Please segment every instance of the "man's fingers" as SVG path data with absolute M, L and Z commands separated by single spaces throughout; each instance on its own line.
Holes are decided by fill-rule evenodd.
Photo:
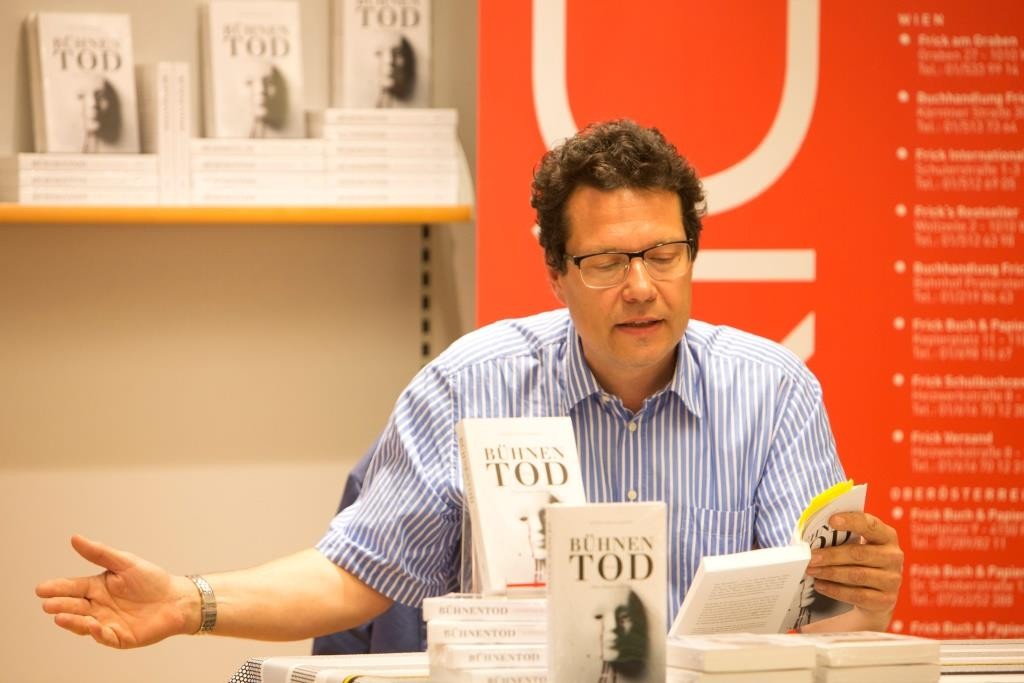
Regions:
M 128 554 L 105 545 L 91 540 L 79 535 L 74 535 L 71 540 L 72 546 L 83 558 L 112 572 L 120 572 L 129 568 L 134 564 L 135 558 Z
M 43 611 L 49 614 L 58 614 L 65 613 L 74 615 L 87 616 L 92 614 L 92 604 L 87 600 L 79 598 L 59 597 L 45 599 L 42 604 Z
M 54 621 L 56 625 L 78 635 L 91 635 L 91 626 L 99 623 L 92 617 L 63 613 L 55 615 Z
M 874 545 L 863 543 L 851 543 L 840 546 L 813 550 L 810 568 L 831 566 L 858 565 L 879 568 L 888 568 L 892 570 L 901 571 L 903 562 L 903 552 L 897 545 Z
M 817 589 L 819 580 L 827 581 L 833 584 L 856 588 L 866 588 L 894 595 L 898 590 L 901 583 L 901 575 L 891 570 L 881 569 L 857 565 L 847 565 L 845 566 L 827 566 L 808 569 L 808 574 L 815 578 L 815 585 Z
M 865 587 L 856 587 L 821 579 L 815 579 L 815 590 L 823 595 L 830 597 L 839 601 L 851 604 L 868 611 L 879 612 L 892 609 L 895 603 L 895 598 L 893 594 Z
M 48 580 L 37 585 L 35 589 L 36 595 L 41 598 L 66 597 L 84 597 L 87 595 L 91 579 L 90 577 L 68 578 Z
M 834 528 L 840 530 L 848 530 L 858 534 L 869 543 L 878 544 L 896 543 L 897 535 L 894 529 L 885 524 L 874 515 L 858 512 L 850 512 L 833 515 L 828 522 Z

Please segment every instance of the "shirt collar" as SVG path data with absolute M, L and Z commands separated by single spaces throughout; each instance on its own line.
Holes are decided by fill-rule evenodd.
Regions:
M 601 394 L 602 390 L 584 358 L 581 341 L 570 318 L 566 329 L 565 346 L 565 365 L 566 371 L 565 382 L 569 408 L 574 406 L 591 396 Z M 685 334 L 683 339 L 677 346 L 677 360 L 673 379 L 665 390 L 675 393 L 698 419 L 704 415 L 698 398 L 699 366 L 687 343 Z

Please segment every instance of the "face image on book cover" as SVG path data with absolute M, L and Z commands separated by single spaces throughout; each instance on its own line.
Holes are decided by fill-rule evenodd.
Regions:
M 82 79 L 79 86 L 70 94 L 74 97 L 82 132 L 81 153 L 96 153 L 116 148 L 123 132 L 123 123 L 121 100 L 116 89 L 111 81 L 99 74 L 89 74 Z
M 376 64 L 377 94 L 375 104 L 375 108 L 385 108 L 405 106 L 412 100 L 417 84 L 417 58 L 411 42 L 400 32 L 384 31 L 378 37 L 373 52 Z
M 635 591 L 626 587 L 616 590 L 608 591 L 604 602 L 595 606 L 592 615 L 594 625 L 593 629 L 601 666 L 600 673 L 595 683 L 615 683 L 619 681 L 645 681 L 648 667 L 650 645 L 648 627 L 647 611 L 642 601 Z
M 280 137 L 271 135 L 271 131 L 281 131 L 287 126 L 289 110 L 289 97 L 287 81 L 280 70 L 272 62 L 256 60 L 249 65 L 246 73 L 243 78 L 243 88 L 250 111 L 250 122 L 248 134 L 249 138 Z

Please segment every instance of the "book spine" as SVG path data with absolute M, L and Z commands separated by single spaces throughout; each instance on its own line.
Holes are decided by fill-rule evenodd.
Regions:
M 312 172 L 299 172 L 286 174 L 262 172 L 206 171 L 198 171 L 192 174 L 192 187 L 197 188 L 238 188 L 283 189 L 322 188 L 324 184 L 323 174 Z
M 428 180 L 431 174 L 448 174 L 454 176 L 459 171 L 455 158 L 446 159 L 442 158 L 405 159 L 398 157 L 378 156 L 380 157 L 327 157 L 325 163 L 326 171 L 365 174 L 409 175 L 414 174 L 425 176 L 422 180 Z
M 316 117 L 326 126 L 350 125 L 403 126 L 409 125 L 422 126 L 440 126 L 452 129 L 457 125 L 457 113 L 455 109 L 441 108 L 394 108 L 382 109 L 360 108 L 328 108 Z
M 158 173 L 156 154 L 70 154 L 22 153 L 17 156 L 19 170 L 75 170 L 80 171 L 103 170 L 117 170 L 144 173 Z
M 430 647 L 443 644 L 476 643 L 482 644 L 497 643 L 546 643 L 547 627 L 543 620 L 533 621 L 499 621 L 495 622 L 433 619 L 427 622 L 427 640 Z
M 261 139 L 195 138 L 190 141 L 190 149 L 193 155 L 207 155 L 304 156 L 313 157 L 323 155 L 325 146 L 323 141 L 319 139 L 296 138 L 292 139 L 281 138 L 271 139 Z
M 172 123 L 174 150 L 175 203 L 183 204 L 189 201 L 190 178 L 189 153 L 189 141 L 191 137 L 191 93 L 188 62 L 175 63 L 172 81 L 173 85 L 172 92 L 174 117 Z
M 38 21 L 38 16 L 34 13 L 29 15 L 26 21 L 26 35 L 28 55 L 29 83 L 33 125 L 34 148 L 36 152 L 47 152 L 46 135 L 46 119 L 44 107 L 43 83 L 41 69 L 40 44 Z
M 472 670 L 464 672 L 460 680 L 466 683 L 548 683 L 547 670 L 538 668 L 525 668 L 523 669 L 486 669 Z
M 74 190 L 83 190 L 91 188 L 106 188 L 110 189 L 129 188 L 161 189 L 161 178 L 156 174 L 141 174 L 132 172 L 113 170 L 77 171 L 55 170 L 25 170 L 17 172 L 17 184 L 22 187 L 47 188 L 66 188 Z
M 324 153 L 329 158 L 333 156 L 344 157 L 394 157 L 412 159 L 423 157 L 457 158 L 458 147 L 454 138 L 447 140 L 439 140 L 431 142 L 410 141 L 384 142 L 359 140 L 339 141 L 325 141 Z
M 86 189 L 21 187 L 18 192 L 18 201 L 24 204 L 47 205 L 156 205 L 159 200 L 159 189 L 142 188 L 104 189 L 90 188 Z
M 322 192 L 315 190 L 300 189 L 277 191 L 262 189 L 257 190 L 245 188 L 238 189 L 193 187 L 191 193 L 192 203 L 202 205 L 259 205 L 263 206 L 320 205 L 325 204 Z
M 458 619 L 476 621 L 504 621 L 545 620 L 547 599 L 539 598 L 512 600 L 503 598 L 469 597 L 456 597 L 442 596 L 433 598 L 426 598 L 423 603 L 423 615 L 425 620 L 444 619 Z
M 283 155 L 275 156 L 254 156 L 214 154 L 191 154 L 190 165 L 192 171 L 228 171 L 293 172 L 297 171 L 320 172 L 324 171 L 324 161 L 322 157 L 287 156 Z
M 507 667 L 545 667 L 547 662 L 547 646 L 543 644 L 527 644 L 508 646 L 461 644 L 442 645 L 436 652 L 437 664 L 443 668 L 452 669 L 492 668 Z
M 325 125 L 323 129 L 322 138 L 328 141 L 354 141 L 421 142 L 452 141 L 456 139 L 454 129 L 441 126 L 403 126 L 399 127 L 382 125 Z

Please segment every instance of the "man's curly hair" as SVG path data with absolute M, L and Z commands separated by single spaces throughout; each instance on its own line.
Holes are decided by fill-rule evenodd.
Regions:
M 632 120 L 623 119 L 591 124 L 544 155 L 535 171 L 530 202 L 536 212 L 540 243 L 544 250 L 547 265 L 558 272 L 565 272 L 565 246 L 568 239 L 568 226 L 565 214 L 565 207 L 574 190 L 583 185 L 607 191 L 623 188 L 651 190 L 668 190 L 680 195 L 685 236 L 694 240 L 693 252 L 696 256 L 704 211 L 704 197 L 701 183 L 694 170 L 657 128 L 644 128 Z

